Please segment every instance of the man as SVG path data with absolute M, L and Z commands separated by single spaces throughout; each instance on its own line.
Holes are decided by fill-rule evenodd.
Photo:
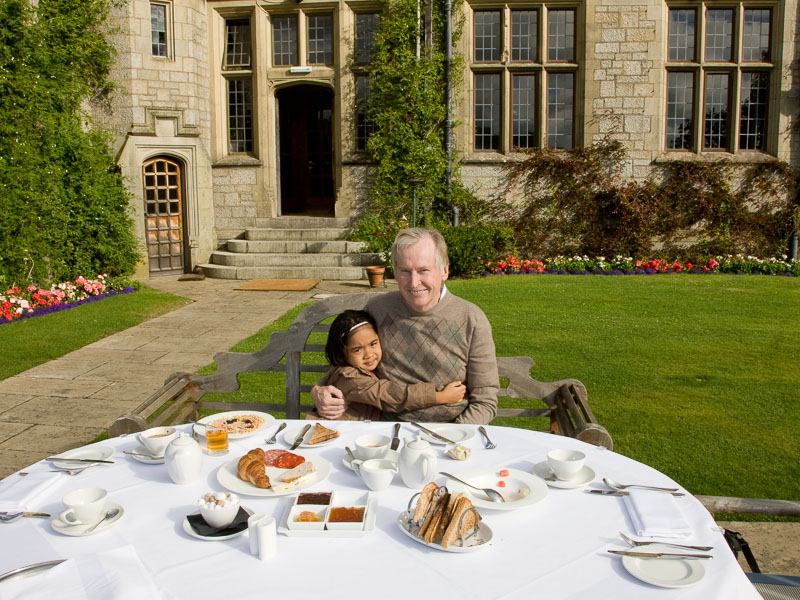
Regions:
M 432 382 L 438 391 L 452 381 L 462 381 L 468 388 L 463 402 L 436 406 L 393 415 L 383 414 L 387 420 L 470 423 L 488 424 L 496 414 L 499 379 L 491 327 L 484 313 L 475 305 L 449 293 L 444 284 L 448 276 L 449 263 L 445 241 L 439 232 L 433 229 L 412 228 L 399 231 L 392 249 L 392 260 L 399 291 L 378 295 L 367 304 L 366 309 L 376 320 L 383 350 L 383 359 L 378 368 L 379 376 L 404 384 Z M 320 416 L 334 420 L 341 416 L 347 406 L 341 391 L 332 386 L 313 386 L 311 397 Z

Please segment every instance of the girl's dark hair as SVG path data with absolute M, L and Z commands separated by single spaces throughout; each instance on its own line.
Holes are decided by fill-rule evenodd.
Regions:
M 347 310 L 339 314 L 331 324 L 326 344 L 325 351 L 326 357 L 329 363 L 334 366 L 349 366 L 345 354 L 345 348 L 351 329 L 356 325 L 360 323 L 367 322 L 377 332 L 377 327 L 374 319 L 368 312 L 357 310 Z

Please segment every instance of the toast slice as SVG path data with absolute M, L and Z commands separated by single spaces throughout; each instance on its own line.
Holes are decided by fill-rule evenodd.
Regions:
M 439 486 L 432 482 L 430 482 L 424 486 L 417 500 L 416 506 L 411 518 L 412 522 L 419 523 L 426 515 L 431 502 Z
M 442 548 L 446 549 L 456 541 L 462 535 L 467 533 L 476 527 L 481 518 L 477 511 L 471 509 L 474 507 L 467 497 L 462 497 L 456 503 L 450 520 L 441 541 Z M 463 524 L 460 523 L 463 515 Z
M 325 427 L 318 423 L 316 423 L 312 431 L 312 434 L 307 443 L 311 445 L 317 444 L 334 438 L 339 437 L 339 432 Z

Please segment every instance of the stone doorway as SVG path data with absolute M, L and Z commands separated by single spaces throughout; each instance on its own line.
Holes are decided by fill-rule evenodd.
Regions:
M 186 239 L 183 213 L 182 174 L 181 164 L 176 160 L 166 157 L 158 157 L 147 161 L 143 165 L 144 196 L 145 206 L 145 229 L 147 244 L 149 271 L 151 275 L 183 273 L 187 270 L 186 260 L 189 254 L 185 246 Z
M 298 85 L 278 91 L 276 95 L 279 115 L 280 199 L 281 214 L 334 216 L 333 133 L 333 93 L 331 89 L 309 85 Z

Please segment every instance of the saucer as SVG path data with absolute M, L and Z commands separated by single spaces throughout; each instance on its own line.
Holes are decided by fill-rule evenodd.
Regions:
M 399 462 L 399 451 L 389 449 L 383 458 L 392 462 L 397 463 Z M 342 460 L 343 465 L 349 469 L 354 470 L 352 466 L 352 460 L 349 454 L 345 453 Z
M 130 455 L 136 460 L 145 464 L 163 464 L 165 461 L 165 455 L 157 456 L 152 455 L 149 453 L 144 445 L 140 445 L 133 450 L 134 454 Z
M 88 536 L 98 534 L 114 526 L 116 522 L 120 520 L 124 514 L 124 508 L 120 505 L 115 503 L 109 502 L 106 507 L 106 511 L 115 509 L 119 509 L 119 513 L 115 517 L 105 520 L 101 523 L 91 532 L 87 531 L 94 524 L 71 524 L 64 521 L 58 516 L 51 519 L 51 527 L 57 532 L 67 536 L 77 537 Z
M 183 530 L 190 536 L 206 541 L 219 541 L 231 539 L 238 537 L 248 531 L 248 527 L 246 526 L 240 531 L 228 535 L 218 536 L 207 536 L 197 533 L 192 527 L 187 517 L 183 519 Z M 241 507 L 251 516 L 255 513 L 252 510 L 245 507 Z M 200 514 L 197 510 L 193 515 Z
M 574 478 L 569 480 L 557 480 L 547 461 L 543 461 L 533 466 L 532 473 L 544 480 L 547 485 L 554 488 L 571 489 L 583 486 L 591 482 L 596 478 L 596 474 L 591 468 L 586 465 L 582 468 Z

